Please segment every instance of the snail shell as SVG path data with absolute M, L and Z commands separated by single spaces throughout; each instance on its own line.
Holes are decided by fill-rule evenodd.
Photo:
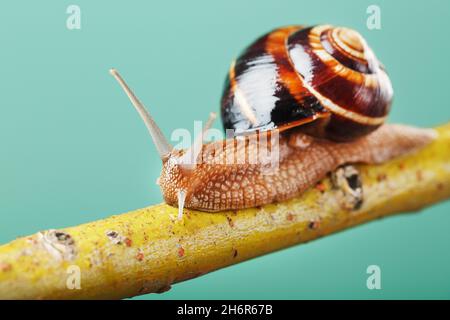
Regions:
M 290 26 L 277 29 L 263 36 L 250 45 L 231 66 L 226 82 L 221 104 L 221 113 L 224 129 L 233 129 L 237 132 L 262 131 L 277 128 L 281 131 L 295 127 L 311 135 L 338 141 L 349 141 L 372 132 L 384 123 L 391 105 L 393 94 L 391 83 L 385 71 L 363 38 L 357 32 L 347 28 L 320 25 L 314 27 Z

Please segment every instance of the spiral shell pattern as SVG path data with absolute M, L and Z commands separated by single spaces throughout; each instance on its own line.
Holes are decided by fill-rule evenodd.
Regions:
M 265 35 L 250 45 L 232 65 L 226 83 L 222 101 L 222 120 L 225 129 L 233 129 L 244 132 L 277 128 L 284 130 L 294 127 L 298 127 L 310 134 L 335 140 L 349 141 L 369 133 L 384 123 L 391 105 L 393 94 L 391 83 L 385 71 L 373 52 L 359 33 L 350 29 L 325 25 L 312 27 L 291 26 L 277 29 Z

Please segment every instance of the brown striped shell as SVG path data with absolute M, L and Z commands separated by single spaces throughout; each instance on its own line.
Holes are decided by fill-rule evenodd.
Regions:
M 385 71 L 365 41 L 355 30 L 325 25 L 320 25 L 313 27 L 290 26 L 277 29 L 261 37 L 252 44 L 233 62 L 228 75 L 221 103 L 222 122 L 225 129 L 234 129 L 237 133 L 258 130 L 264 131 L 276 128 L 282 131 L 294 127 L 300 127 L 302 131 L 315 136 L 340 141 L 348 141 L 370 133 L 383 124 L 389 111 L 393 95 L 391 83 Z

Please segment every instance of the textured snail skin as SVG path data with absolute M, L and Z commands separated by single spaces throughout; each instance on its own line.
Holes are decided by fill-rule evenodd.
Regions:
M 390 80 L 383 68 L 365 41 L 356 31 L 325 25 L 310 27 L 292 26 L 276 29 L 261 37 L 248 47 L 232 64 L 226 82 L 221 104 L 221 114 L 224 128 L 238 131 L 267 130 L 277 127 L 280 131 L 301 126 L 301 130 L 312 135 L 338 141 L 348 141 L 370 133 L 384 123 L 392 102 L 393 92 Z
M 314 138 L 297 131 L 284 135 L 280 135 L 279 144 L 279 166 L 270 171 L 265 170 L 264 162 L 253 163 L 248 160 L 248 156 L 258 152 L 256 144 L 248 143 L 248 137 L 239 145 L 237 139 L 220 141 L 202 145 L 201 160 L 194 168 L 187 169 L 177 162 L 185 151 L 174 150 L 164 162 L 159 182 L 165 201 L 172 206 L 178 206 L 178 191 L 183 190 L 187 193 L 184 206 L 188 208 L 211 212 L 247 208 L 285 200 L 296 196 L 315 184 L 339 166 L 350 163 L 365 163 L 372 164 L 381 163 L 419 149 L 430 143 L 437 136 L 433 129 L 422 129 L 400 125 L 383 125 L 379 129 L 368 135 L 354 141 L 337 143 L 324 139 Z M 247 155 L 245 163 L 225 164 L 227 159 L 235 159 Z M 267 143 L 266 148 L 273 148 L 273 144 Z

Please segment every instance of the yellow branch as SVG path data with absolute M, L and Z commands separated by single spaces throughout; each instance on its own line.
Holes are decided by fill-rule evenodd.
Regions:
M 342 190 L 333 188 L 329 179 L 297 198 L 281 203 L 236 212 L 208 213 L 186 210 L 182 220 L 177 220 L 177 209 L 164 204 L 157 205 L 75 227 L 38 233 L 28 237 L 20 238 L 0 247 L 0 298 L 23 298 L 32 299 L 55 298 L 124 298 L 151 292 L 160 292 L 170 288 L 171 284 L 193 278 L 223 267 L 296 244 L 305 242 L 374 219 L 394 213 L 413 211 L 450 197 L 450 124 L 438 129 L 439 139 L 418 153 L 378 166 L 358 166 L 363 183 L 364 200 L 360 210 L 346 210 Z M 78 270 L 81 276 L 81 289 L 70 289 L 77 285 Z

